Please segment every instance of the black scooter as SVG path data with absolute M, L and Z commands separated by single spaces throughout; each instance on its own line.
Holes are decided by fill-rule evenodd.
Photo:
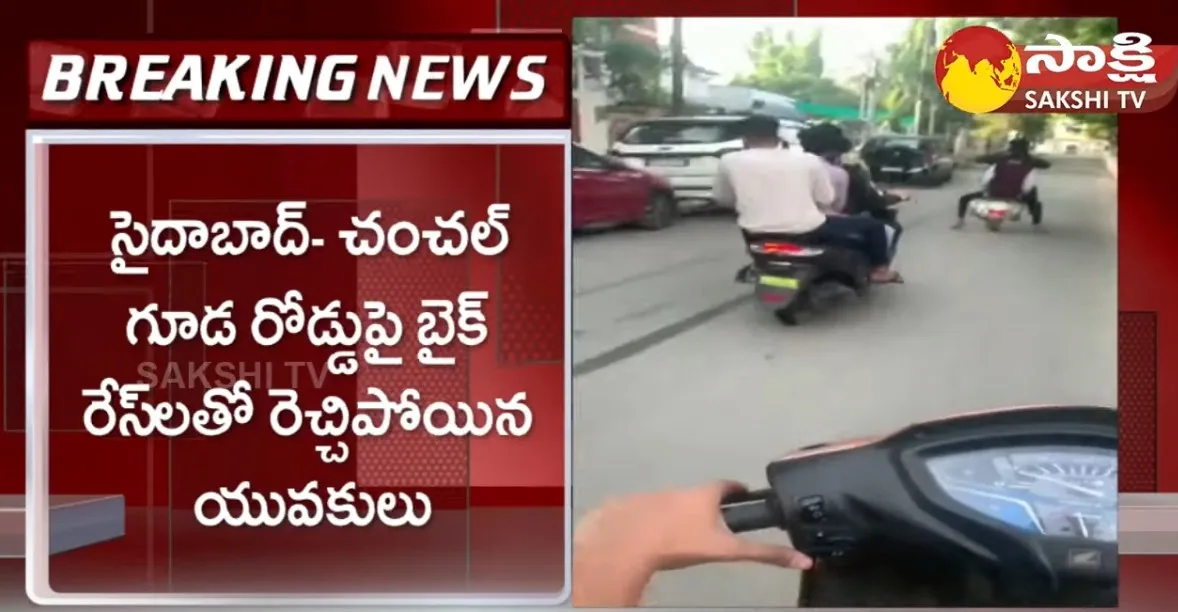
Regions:
M 754 294 L 759 304 L 770 311 L 783 325 L 794 326 L 799 323 L 801 314 L 832 298 L 841 291 L 848 289 L 863 298 L 869 293 L 871 265 L 860 250 L 839 246 L 803 244 L 772 239 L 750 241 L 746 246 L 753 263 L 738 271 L 735 281 L 755 285 Z M 880 219 L 886 224 L 896 223 L 895 208 L 888 208 Z M 889 205 L 894 206 L 909 199 L 906 195 L 887 194 Z
M 815 559 L 815 566 L 802 575 L 799 607 L 935 607 L 968 608 L 1031 607 L 1117 607 L 1118 600 L 1117 495 L 1117 413 L 1113 408 L 1052 406 L 995 410 L 920 423 L 887 436 L 805 447 L 767 465 L 768 488 L 724 499 L 721 514 L 734 533 L 773 528 L 787 530 L 794 546 Z
M 849 289 L 862 297 L 866 295 L 870 287 L 870 264 L 860 251 L 843 247 L 798 244 L 773 240 L 749 241 L 747 248 L 753 262 L 737 274 L 737 281 L 755 285 L 754 294 L 759 304 L 771 311 L 781 323 L 791 326 L 798 324 L 800 314 L 838 292 L 840 288 Z

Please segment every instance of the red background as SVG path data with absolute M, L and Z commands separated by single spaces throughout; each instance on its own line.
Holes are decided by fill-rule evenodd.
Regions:
M 1178 23 L 1160 18 L 1147 2 L 1110 4 L 1093 0 L 1024 0 L 1018 3 L 996 0 L 963 4 L 937 0 L 908 0 L 883 4 L 861 0 L 797 0 L 796 4 L 777 0 L 567 0 L 540 3 L 529 0 L 435 0 L 425 3 L 392 3 L 379 0 L 258 0 L 248 3 L 226 0 L 169 3 L 131 0 L 98 4 L 76 0 L 24 4 L 17 15 L 0 21 L 3 74 L 24 75 L 24 48 L 29 40 L 91 37 L 128 38 L 149 35 L 165 38 L 247 38 L 263 31 L 271 36 L 333 38 L 353 37 L 384 38 L 413 33 L 466 32 L 476 28 L 570 28 L 573 16 L 791 16 L 829 17 L 834 16 L 967 16 L 1116 15 L 1123 31 L 1148 32 L 1158 44 L 1178 44 Z M 1165 177 L 1171 174 L 1169 157 L 1156 153 L 1172 149 L 1173 134 L 1178 133 L 1178 113 L 1172 105 L 1155 113 L 1121 117 L 1119 229 L 1127 238 L 1120 242 L 1120 408 L 1123 430 L 1121 479 L 1124 491 L 1178 491 L 1178 412 L 1159 410 L 1160 405 L 1175 405 L 1178 383 L 1156 375 L 1160 369 L 1173 369 L 1178 356 L 1178 285 L 1166 280 L 1178 276 L 1178 247 L 1171 235 L 1178 218 Z M 1171 608 L 1165 592 L 1178 568 L 1178 556 L 1127 557 L 1122 564 L 1121 608 L 1133 610 L 1163 610 Z M 0 153 L 7 163 L 0 165 L 6 180 L 0 181 L 7 203 L 23 202 L 23 141 L 25 93 L 21 88 L 0 88 L 5 103 L 0 114 Z M 23 252 L 23 213 L 11 205 L 0 233 L 4 253 Z M 8 465 L 22 457 L 23 439 L 7 437 L 0 446 Z M 13 593 L 21 589 L 19 562 L 0 561 Z
M 443 124 L 493 122 L 502 127 L 565 127 L 569 121 L 569 74 L 566 69 L 569 53 L 568 41 L 562 35 L 540 34 L 494 36 L 469 34 L 463 38 L 317 42 L 297 41 L 198 41 L 176 42 L 146 41 L 38 41 L 28 47 L 29 121 L 51 123 L 112 123 L 150 120 L 225 125 L 252 122 L 285 122 L 311 120 L 331 122 L 379 119 Z M 279 55 L 309 55 L 358 54 L 352 102 L 297 101 L 292 98 L 281 102 L 195 102 L 191 101 L 134 103 L 128 101 L 92 103 L 45 102 L 41 98 L 51 55 L 74 54 L 89 58 L 97 54 L 125 55 L 129 60 L 129 71 L 135 70 L 138 55 L 201 55 L 209 66 L 215 54 Z M 509 67 L 496 98 L 490 101 L 445 99 L 435 102 L 389 100 L 387 93 L 380 101 L 370 102 L 365 99 L 376 55 L 416 56 L 426 54 L 460 55 L 470 59 L 477 55 L 521 57 L 528 55 L 546 55 L 549 63 L 532 69 L 545 77 L 544 95 L 535 101 L 509 101 L 509 91 L 530 89 L 515 77 L 515 63 Z M 241 84 L 247 93 L 251 92 L 254 69 L 241 71 Z M 406 78 L 405 98 L 412 90 L 415 70 Z M 444 82 L 431 84 L 430 90 L 449 88 L 449 75 Z M 123 82 L 124 97 L 130 92 L 131 76 Z
M 1016 44 L 1022 61 L 1024 70 L 1020 82 L 1020 88 L 1037 89 L 1132 89 L 1144 87 L 1139 83 L 1116 83 L 1105 76 L 1116 72 L 1108 69 L 1090 73 L 1084 72 L 1074 68 L 1066 72 L 1054 73 L 1044 71 L 1034 75 L 1025 71 L 1025 66 L 1033 53 L 1026 50 L 1027 44 Z M 1152 93 L 1155 89 L 1160 91 L 1172 88 L 1178 76 L 1178 47 L 1167 45 L 1151 44 L 1152 56 L 1156 62 L 1153 70 L 1158 84 L 1149 88 Z M 1106 53 L 1113 48 L 1110 44 L 1099 47 Z M 1053 46 L 1053 43 L 1037 42 L 1033 45 Z M 1028 41 L 1017 41 L 1021 43 Z
M 996 112 L 1036 112 L 1051 113 L 1052 109 L 1040 107 L 1033 111 L 1026 111 L 1027 92 L 1031 91 L 1110 90 L 1136 90 L 1145 92 L 1145 99 L 1139 108 L 1128 105 L 1126 112 L 1138 113 L 1147 112 L 1152 113 L 1172 102 L 1178 82 L 1178 47 L 1158 45 L 1151 46 L 1156 64 L 1153 70 L 1158 82 L 1152 86 L 1135 83 L 1115 83 L 1105 76 L 1113 71 L 1102 71 L 1087 73 L 1075 69 L 1061 73 L 1042 72 L 1038 74 L 1025 73 L 1025 66 L 1030 54 L 1025 49 L 1025 45 L 1018 45 L 1024 69 L 1018 90 L 1010 101 Z M 1116 95 L 1110 93 L 1109 108 L 1116 109 L 1122 107 Z M 1111 49 L 1111 45 L 1104 45 L 1104 51 Z
M 205 146 L 55 145 L 49 147 L 50 289 L 50 492 L 54 494 L 124 494 L 129 507 L 128 538 L 51 558 L 51 581 L 56 590 L 327 591 L 358 589 L 381 591 L 559 591 L 563 576 L 564 434 L 564 148 L 558 145 L 377 145 Z M 356 378 L 330 377 L 317 389 L 305 374 L 296 382 L 285 364 L 302 361 L 321 368 L 332 351 L 294 340 L 267 349 L 248 342 L 207 348 L 195 343 L 154 349 L 126 344 L 122 330 L 128 308 L 156 300 L 165 309 L 194 310 L 232 298 L 243 315 L 262 297 L 279 296 L 297 286 L 309 305 L 342 298 L 344 309 L 379 298 L 404 318 L 410 331 L 397 350 L 407 361 L 402 367 L 363 368 Z M 313 435 L 278 438 L 269 429 L 264 388 L 296 387 L 303 406 L 315 406 L 329 393 L 354 402 L 358 390 L 371 386 L 391 392 L 416 387 L 426 402 L 488 400 L 526 391 L 535 426 L 525 438 L 435 438 L 423 432 L 395 432 L 383 438 L 351 439 L 352 462 L 328 465 L 317 457 Z M 250 425 L 213 439 L 192 435 L 177 439 L 95 438 L 82 431 L 83 391 L 107 376 L 131 383 L 143 363 L 228 363 L 253 380 L 258 416 Z M 415 534 L 385 528 L 260 530 L 204 529 L 193 524 L 191 509 L 199 494 L 244 480 L 259 492 L 301 487 L 312 479 L 336 488 L 352 480 L 371 490 L 425 490 L 440 518 Z M 114 276 L 104 260 L 83 256 L 110 251 L 110 209 L 129 210 L 137 218 L 186 218 L 210 222 L 242 218 L 271 219 L 277 200 L 308 199 L 308 224 L 328 245 L 296 260 L 265 253 L 222 259 L 198 252 L 155 265 L 148 276 Z M 386 219 L 404 219 L 426 227 L 435 216 L 463 209 L 471 219 L 484 218 L 486 205 L 502 201 L 512 203 L 511 244 L 501 258 L 385 255 L 356 260 L 335 237 L 352 216 L 380 208 Z M 487 290 L 488 341 L 474 349 L 441 349 L 459 360 L 453 368 L 426 367 L 416 363 L 415 321 L 421 299 L 453 299 L 463 290 Z M 198 406 L 207 385 L 181 378 L 156 389 L 156 397 Z M 21 397 L 6 402 L 7 438 L 17 439 L 23 426 Z M 6 301 L 7 336 L 20 336 L 23 303 Z M 478 572 L 480 541 L 499 537 L 494 546 L 481 546 L 497 563 Z M 5 472 L 4 489 L 19 491 L 22 474 Z M 328 559 L 342 567 L 338 572 L 308 572 Z M 238 330 L 248 330 L 248 316 L 237 316 Z M 10 376 L 23 375 L 13 358 Z M 291 564 L 309 571 L 290 574 Z

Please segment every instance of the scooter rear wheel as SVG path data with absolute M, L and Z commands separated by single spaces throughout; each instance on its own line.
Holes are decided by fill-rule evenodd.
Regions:
M 778 321 L 787 326 L 796 326 L 799 322 L 795 309 L 791 307 L 775 311 L 774 314 Z
M 990 219 L 986 219 L 986 225 L 987 229 L 992 232 L 997 232 L 1001 229 L 1002 223 L 1000 220 Z
M 792 327 L 799 324 L 799 314 L 812 304 L 810 291 L 810 287 L 805 287 L 788 305 L 773 312 L 775 318 L 784 325 Z

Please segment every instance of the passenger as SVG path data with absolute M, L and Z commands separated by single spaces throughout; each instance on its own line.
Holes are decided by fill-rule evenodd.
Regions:
M 852 143 L 837 125 L 826 123 L 804 130 L 799 136 L 802 146 L 805 150 L 821 157 L 828 162 L 833 184 L 845 184 L 846 191 L 841 205 L 836 201 L 835 210 L 844 214 L 868 216 L 882 222 L 890 231 L 890 249 L 893 259 L 903 230 L 897 219 L 893 205 L 908 198 L 902 195 L 881 190 L 871 178 L 870 172 L 864 165 L 855 163 L 843 164 L 843 157 L 852 149 Z

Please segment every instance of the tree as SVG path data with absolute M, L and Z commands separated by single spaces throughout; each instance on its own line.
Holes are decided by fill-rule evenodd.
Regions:
M 919 133 L 947 133 L 956 128 L 972 126 L 973 120 L 971 116 L 952 107 L 940 93 L 934 80 L 933 69 L 941 41 L 933 39 L 937 24 L 930 18 L 919 18 L 914 20 L 900 40 L 888 47 L 880 84 L 881 106 L 888 114 L 890 123 L 897 126 L 899 118 L 911 116 L 915 113 L 918 98 L 924 100 L 925 111 L 920 114 L 921 125 L 914 126 Z M 947 19 L 940 29 L 944 32 L 951 32 L 969 25 L 965 19 Z
M 654 104 L 665 103 L 664 93 L 660 85 L 664 62 L 661 56 L 644 45 L 629 41 L 613 41 L 606 48 L 603 60 L 609 72 L 609 88 L 620 101 L 638 104 Z
M 798 42 L 790 31 L 779 39 L 769 28 L 754 35 L 748 46 L 748 54 L 753 67 L 753 73 L 736 78 L 734 84 L 748 86 L 783 95 L 808 103 L 833 106 L 857 106 L 859 99 L 858 94 L 824 76 L 824 67 L 821 54 L 822 32 L 817 30 L 806 42 Z
M 660 85 L 662 72 L 665 63 L 659 51 L 622 35 L 623 28 L 638 21 L 634 18 L 577 18 L 574 22 L 572 39 L 575 45 L 604 52 L 603 62 L 609 73 L 609 89 L 623 102 L 642 104 L 656 104 L 664 100 Z
M 1044 17 L 1042 18 L 1002 18 L 991 20 L 992 25 L 1009 33 L 1018 44 L 1039 44 L 1044 42 L 1046 34 L 1051 33 L 1061 35 L 1075 44 L 1111 44 L 1111 40 L 1118 31 L 1117 18 L 1082 18 Z
M 801 64 L 800 68 L 803 73 L 818 77 L 822 77 L 824 70 L 824 63 L 821 55 L 821 51 L 823 36 L 823 30 L 816 30 L 811 37 L 802 47 L 799 60 Z
M 1018 132 L 1027 139 L 1033 142 L 1040 141 L 1048 135 L 1049 128 L 1054 118 L 1054 115 L 1044 114 L 1020 114 L 1011 116 L 1011 125 L 1014 131 Z
M 574 45 L 580 45 L 596 49 L 603 47 L 610 38 L 616 22 L 621 20 L 597 18 L 580 18 L 573 21 L 572 41 Z

